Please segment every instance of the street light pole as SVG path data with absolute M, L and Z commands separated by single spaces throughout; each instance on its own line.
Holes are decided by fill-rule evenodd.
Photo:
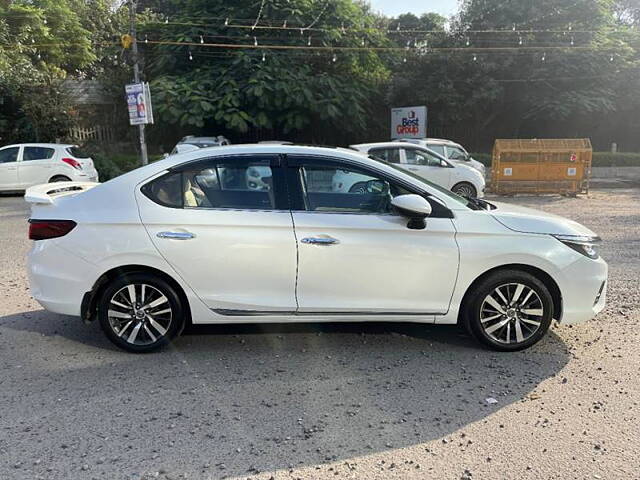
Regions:
M 134 81 L 136 84 L 140 83 L 140 70 L 138 60 L 139 59 L 137 43 L 136 18 L 136 4 L 135 0 L 130 0 L 129 4 L 130 10 L 130 34 L 132 38 L 132 55 L 134 75 Z M 147 147 L 145 137 L 145 125 L 143 124 L 138 125 L 139 131 L 139 139 L 142 165 L 147 165 L 148 163 Z

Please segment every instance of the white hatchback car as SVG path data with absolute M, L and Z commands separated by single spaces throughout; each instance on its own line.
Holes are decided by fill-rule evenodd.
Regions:
M 10 145 L 0 148 L 0 191 L 21 191 L 31 186 L 44 183 L 68 181 L 97 182 L 99 177 L 91 158 L 80 150 L 76 145 L 64 144 L 33 143 Z
M 383 142 L 377 143 L 350 145 L 352 149 L 378 157 L 388 162 L 393 163 L 461 196 L 483 198 L 486 184 L 484 176 L 478 171 L 468 166 L 450 162 L 440 155 L 422 146 L 410 143 L 400 142 Z M 353 183 L 347 188 L 359 188 L 362 184 L 353 176 Z M 346 183 L 350 179 L 344 179 Z
M 481 343 L 498 350 L 518 350 L 534 344 L 545 335 L 553 319 L 569 324 L 587 321 L 604 308 L 608 267 L 593 247 L 600 240 L 592 231 L 573 221 L 533 210 L 457 196 L 397 166 L 344 149 L 274 145 L 252 145 L 204 149 L 170 157 L 100 184 L 51 184 L 32 187 L 24 196 L 32 205 L 29 234 L 34 243 L 27 257 L 32 296 L 49 311 L 98 320 L 108 338 L 121 348 L 134 352 L 152 351 L 172 341 L 187 323 L 208 324 L 273 322 L 390 321 L 464 325 Z M 357 192 L 335 191 L 332 180 L 339 170 L 369 176 L 366 188 Z M 257 190 L 248 187 L 246 170 L 257 167 L 271 170 L 269 188 Z

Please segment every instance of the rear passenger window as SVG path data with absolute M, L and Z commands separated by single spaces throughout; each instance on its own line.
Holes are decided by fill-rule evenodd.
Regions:
M 234 161 L 218 163 L 200 163 L 192 168 L 168 174 L 145 185 L 142 190 L 145 195 L 160 205 L 177 208 L 223 208 L 234 209 L 267 210 L 275 209 L 275 201 L 273 189 L 273 176 L 269 160 L 257 161 Z
M 275 208 L 272 190 L 272 172 L 270 166 L 265 163 L 256 163 L 240 166 L 231 163 L 190 170 L 183 172 L 184 208 L 199 208 L 262 209 L 269 210 Z
M 40 147 L 24 147 L 23 157 L 23 161 L 38 160 L 42 160 L 51 159 L 56 151 L 52 148 Z
M 373 149 L 369 151 L 369 154 L 381 159 L 390 163 L 394 163 L 399 164 L 400 162 L 400 148 L 379 148 L 377 149 Z

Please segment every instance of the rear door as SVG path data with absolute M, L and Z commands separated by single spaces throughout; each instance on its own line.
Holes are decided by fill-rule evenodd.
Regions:
M 53 167 L 52 162 L 56 153 L 54 148 L 38 146 L 24 146 L 21 160 L 18 164 L 18 177 L 21 188 L 27 188 L 34 185 L 47 183 L 51 177 Z
M 404 149 L 404 167 L 408 170 L 444 188 L 451 189 L 452 176 L 451 174 L 453 170 L 448 164 L 437 156 L 423 150 L 406 147 Z
M 186 164 L 146 184 L 137 194 L 141 218 L 153 243 L 162 255 L 211 310 L 222 315 L 242 315 L 292 313 L 297 309 L 295 294 L 297 250 L 279 155 L 239 155 L 208 159 Z
M 7 147 L 0 149 L 0 190 L 10 190 L 19 189 L 20 187 L 18 180 L 18 162 L 21 147 L 16 146 L 12 147 Z

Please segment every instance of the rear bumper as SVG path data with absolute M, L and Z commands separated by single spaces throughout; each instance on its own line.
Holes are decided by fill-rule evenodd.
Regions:
M 55 313 L 78 316 L 81 314 L 81 305 L 84 294 L 91 289 L 91 285 L 86 285 L 86 278 L 95 278 L 95 267 L 79 257 L 56 245 L 54 240 L 35 241 L 27 256 L 27 267 L 31 296 L 47 310 Z
M 596 260 L 583 257 L 565 269 L 563 283 L 560 287 L 563 299 L 563 312 L 560 324 L 577 324 L 590 320 L 605 308 L 608 271 L 608 267 L 605 261 L 600 258 Z

